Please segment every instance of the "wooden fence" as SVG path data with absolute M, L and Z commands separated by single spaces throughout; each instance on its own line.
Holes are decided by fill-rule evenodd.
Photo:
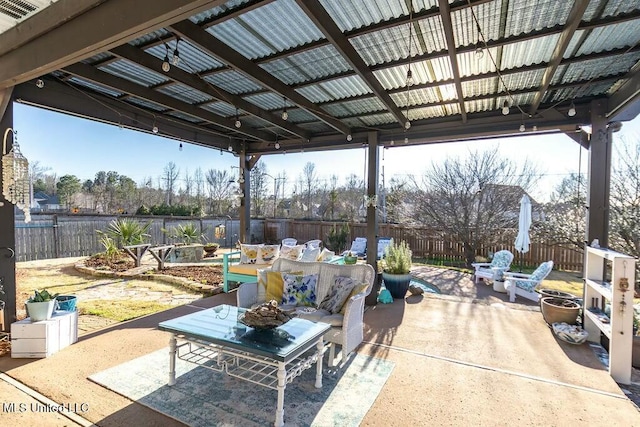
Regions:
M 16 222 L 16 258 L 20 261 L 91 255 L 103 251 L 98 230 L 104 231 L 117 216 L 87 215 L 44 215 L 34 214 L 31 223 Z M 464 262 L 465 257 L 462 243 L 439 231 L 427 228 L 411 227 L 395 224 L 379 224 L 379 235 L 407 241 L 415 257 L 426 258 L 447 265 L 456 265 Z M 479 248 L 477 255 L 484 256 L 502 249 L 508 249 L 516 255 L 514 262 L 526 266 L 538 266 L 542 261 L 553 260 L 556 268 L 564 270 L 581 271 L 583 263 L 583 252 L 564 245 L 549 245 L 543 242 L 533 241 L 528 253 L 521 257 L 514 249 L 515 230 L 504 230 L 496 244 Z M 239 233 L 239 221 L 226 218 L 205 218 L 201 219 L 147 216 L 131 217 L 142 223 L 151 222 L 149 242 L 154 245 L 174 243 L 163 230 L 170 230 L 180 224 L 195 223 L 203 230 L 207 241 L 219 243 L 223 247 L 232 247 L 237 240 Z M 339 222 L 293 220 L 283 219 L 251 219 L 251 241 L 276 243 L 287 237 L 293 237 L 302 242 L 319 238 L 328 243 L 328 236 L 334 225 L 341 226 Z M 358 236 L 366 236 L 366 223 L 349 223 L 350 233 L 347 245 Z M 226 232 L 224 238 L 215 238 L 215 228 L 224 225 Z

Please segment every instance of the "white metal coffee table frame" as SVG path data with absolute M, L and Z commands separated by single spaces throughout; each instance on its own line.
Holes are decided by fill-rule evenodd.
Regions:
M 258 349 L 232 347 L 213 337 L 208 338 L 204 337 L 202 331 L 192 334 L 186 331 L 180 331 L 172 330 L 164 321 L 158 328 L 172 333 L 169 344 L 170 348 L 169 385 L 174 385 L 176 381 L 175 363 L 177 358 L 262 386 L 276 390 L 278 394 L 274 426 L 279 427 L 284 426 L 284 393 L 286 385 L 290 383 L 304 371 L 316 364 L 315 388 L 322 388 L 322 356 L 325 350 L 323 335 L 330 329 L 329 325 L 311 323 L 315 331 L 308 340 L 297 345 L 286 357 L 266 355 Z M 182 317 L 198 315 L 213 309 Z M 302 319 L 294 319 L 290 322 L 296 323 Z

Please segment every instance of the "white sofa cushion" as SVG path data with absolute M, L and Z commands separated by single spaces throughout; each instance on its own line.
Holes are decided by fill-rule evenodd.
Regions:
M 319 303 L 318 308 L 326 310 L 334 314 L 339 313 L 344 304 L 355 286 L 356 282 L 350 277 L 334 276 L 333 284 L 323 300 Z
M 283 295 L 282 300 L 283 304 L 293 304 L 301 306 L 316 306 L 317 302 L 315 290 L 318 278 L 318 274 L 301 275 L 284 273 L 282 275 L 284 284 L 283 289 Z

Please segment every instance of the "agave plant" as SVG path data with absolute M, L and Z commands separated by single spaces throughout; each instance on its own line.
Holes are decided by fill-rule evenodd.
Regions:
M 190 244 L 204 241 L 206 238 L 204 230 L 200 231 L 194 223 L 190 222 L 185 224 L 180 224 L 172 228 L 168 233 L 169 237 L 179 240 L 185 244 Z
M 56 294 L 51 294 L 46 290 L 38 291 L 37 289 L 34 293 L 34 295 L 30 297 L 30 298 L 26 301 L 30 303 L 33 302 L 48 302 L 55 299 L 58 296 L 57 292 Z
M 112 221 L 105 232 L 97 231 L 100 235 L 105 235 L 124 246 L 134 245 L 144 243 L 145 239 L 149 237 L 148 231 L 151 226 L 151 221 L 145 224 L 141 224 L 135 220 L 127 218 L 119 218 Z

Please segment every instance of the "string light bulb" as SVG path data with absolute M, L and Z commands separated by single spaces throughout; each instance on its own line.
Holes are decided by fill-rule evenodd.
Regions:
M 502 110 L 502 114 L 504 115 L 508 115 L 510 111 L 509 110 L 509 104 L 507 100 L 506 99 L 503 103 Z
M 239 110 L 240 109 L 236 108 L 235 125 L 236 128 L 240 128 L 242 125 L 242 124 L 239 118 Z
M 411 123 L 408 119 L 405 123 L 404 128 L 407 130 L 409 130 L 411 126 Z
M 172 64 L 176 66 L 179 64 L 180 60 L 180 58 L 178 48 L 178 43 L 180 42 L 180 38 L 178 36 L 176 39 L 176 45 L 174 51 L 173 50 Z
M 280 143 L 276 141 L 274 145 L 275 149 L 278 150 L 280 149 Z
M 165 43 L 164 42 L 166 53 L 165 51 L 165 56 L 163 60 L 162 66 L 162 70 L 165 72 L 169 72 L 171 67 L 170 66 L 168 52 L 169 54 L 169 48 L 167 44 Z
M 535 132 L 538 130 L 537 125 L 533 125 L 532 130 Z
M 475 51 L 475 55 L 478 60 L 483 58 L 484 56 L 484 50 L 482 47 L 478 47 Z
M 155 134 L 157 134 L 159 131 L 158 127 L 155 124 L 152 128 L 152 132 Z
M 288 115 L 286 101 L 286 97 L 283 97 L 283 106 L 282 119 L 286 121 L 288 119 Z
M 228 146 L 228 151 L 232 152 L 233 150 L 233 148 L 231 144 Z
M 36 86 L 40 89 L 42 89 L 45 85 L 44 81 L 41 79 L 37 79 L 36 82 Z
M 574 102 L 572 101 L 569 108 L 568 112 L 568 116 L 572 117 L 576 115 L 576 110 Z
M 407 71 L 406 81 L 406 85 L 408 86 L 412 86 L 414 83 L 414 82 L 411 69 L 409 68 Z
M 407 144 L 408 144 L 409 140 L 409 138 L 407 137 L 404 138 L 404 143 Z
M 349 142 L 351 142 L 353 138 L 351 134 L 349 134 L 346 136 L 346 140 Z
M 183 149 L 183 145 L 181 142 L 179 145 L 179 151 L 182 151 Z
M 519 128 L 520 133 L 521 132 L 524 132 L 526 129 L 524 123 L 522 123 Z

